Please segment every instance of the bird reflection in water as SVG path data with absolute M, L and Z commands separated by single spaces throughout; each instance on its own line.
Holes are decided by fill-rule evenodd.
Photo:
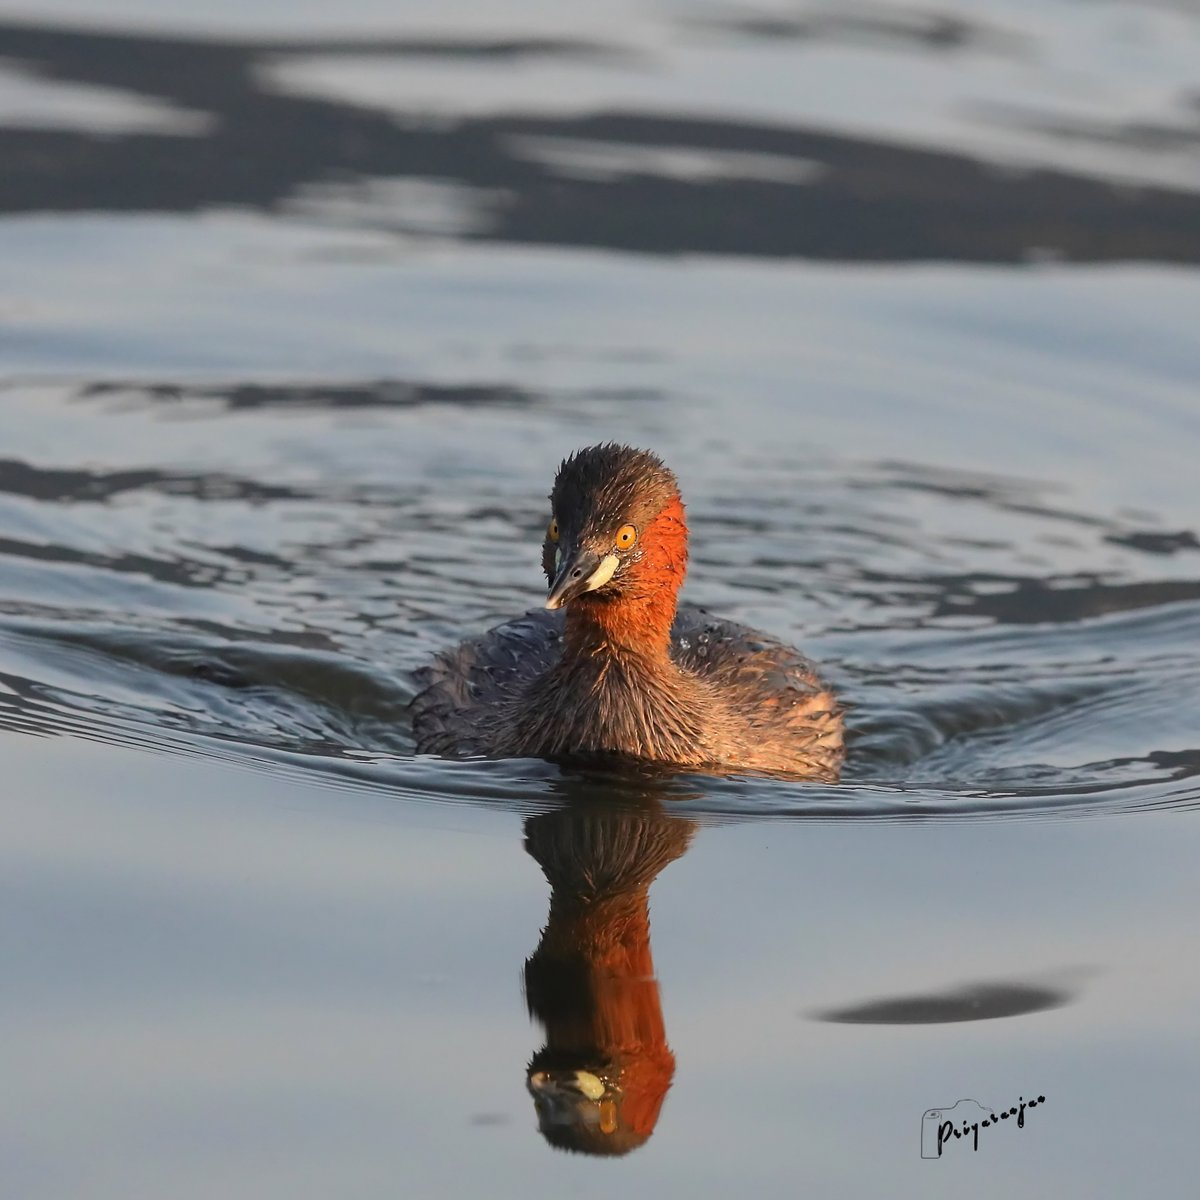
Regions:
M 670 816 L 659 807 L 615 808 L 590 802 L 527 819 L 524 846 L 541 867 L 551 887 L 549 916 L 537 948 L 525 964 L 524 983 L 529 1012 L 544 1026 L 546 1042 L 529 1063 L 526 1082 L 534 1101 L 541 1133 L 552 1146 L 591 1154 L 622 1155 L 643 1144 L 653 1132 L 674 1073 L 675 1059 L 668 1045 L 650 946 L 648 889 L 660 871 L 685 852 L 695 826 L 690 821 Z

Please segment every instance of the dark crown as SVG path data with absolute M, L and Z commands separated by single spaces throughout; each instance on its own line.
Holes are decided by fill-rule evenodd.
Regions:
M 614 443 L 607 443 L 578 450 L 560 465 L 550 497 L 554 512 L 560 522 L 578 532 L 585 527 L 601 530 L 629 521 L 639 524 L 655 517 L 680 491 L 675 477 L 655 453 Z

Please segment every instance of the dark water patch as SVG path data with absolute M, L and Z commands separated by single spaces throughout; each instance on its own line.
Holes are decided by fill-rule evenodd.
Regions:
M 174 36 L 137 30 L 74 28 L 65 23 L 42 24 L 29 20 L 2 23 L 6 47 L 13 57 L 35 61 L 54 77 L 81 78 L 92 84 L 126 87 L 135 81 L 137 91 L 189 91 L 198 99 L 205 89 L 228 87 L 219 76 L 244 70 L 248 60 L 264 55 L 327 54 L 333 56 L 375 55 L 397 57 L 516 61 L 524 58 L 609 59 L 623 60 L 636 53 L 617 43 L 577 38 L 541 37 L 397 37 L 259 38 L 243 41 L 234 37 L 208 38 L 198 35 Z M 193 71 L 180 77 L 171 71 L 191 65 Z
M 724 180 L 701 184 L 641 175 L 594 185 L 549 169 L 521 180 L 515 189 L 511 178 L 463 181 L 509 188 L 513 197 L 486 236 L 538 244 L 585 245 L 650 253 L 688 252 L 881 261 L 936 259 L 1018 263 L 1047 249 L 1072 262 L 1127 258 L 1196 261 L 1194 233 L 1199 200 L 1186 193 L 1154 188 L 1138 189 L 1132 197 L 1106 183 L 1043 169 L 1008 178 L 976 160 L 948 153 L 913 149 L 882 141 L 839 136 L 824 131 L 640 113 L 610 112 L 572 119 L 499 118 L 480 128 L 496 137 L 541 136 L 641 147 L 767 154 L 822 168 L 801 183 Z
M 265 483 L 220 473 L 200 475 L 151 469 L 115 471 L 43 468 L 18 460 L 0 459 L 0 492 L 37 501 L 60 503 L 102 503 L 125 494 L 144 491 L 204 501 L 242 500 L 256 502 L 308 499 L 312 497 L 293 488 Z
M 1106 539 L 1114 544 L 1126 546 L 1148 554 L 1169 556 L 1182 551 L 1200 550 L 1200 541 L 1192 530 L 1182 530 L 1175 532 L 1159 532 L 1144 530 L 1136 530 L 1127 533 L 1106 535 Z
M 1106 526 L 1106 519 L 1095 514 L 1081 512 L 1050 503 L 1045 497 L 1057 489 L 1042 482 L 1011 477 L 983 475 L 977 472 L 967 473 L 932 465 L 885 460 L 875 465 L 874 471 L 854 485 L 866 491 L 911 490 L 979 504 L 985 508 L 1089 527 Z
M 239 383 L 224 384 L 142 383 L 107 381 L 89 383 L 79 390 L 80 399 L 140 398 L 145 401 L 164 403 L 215 402 L 228 411 L 272 409 L 294 410 L 399 409 L 446 406 L 469 409 L 477 407 L 522 407 L 545 401 L 545 397 L 515 386 L 471 384 L 437 384 L 391 379 L 383 379 L 359 383 L 295 384 Z
M 942 53 L 977 50 L 1009 55 L 1029 52 L 1031 40 L 1021 34 L 953 12 L 928 10 L 889 5 L 857 4 L 848 12 L 833 8 L 789 12 L 745 7 L 687 21 L 688 27 L 735 33 L 746 37 L 774 42 L 779 40 L 853 45 L 857 44 L 893 46 Z
M 207 589 L 222 582 L 228 582 L 231 578 L 216 564 L 175 558 L 167 559 L 136 553 L 104 554 L 58 545 L 48 545 L 0 536 L 0 555 L 11 560 L 81 568 L 127 576 L 139 577 L 176 587 Z
M 931 994 L 887 997 L 810 1014 L 813 1019 L 830 1023 L 885 1025 L 937 1024 L 1008 1018 L 1063 1007 L 1077 998 L 1074 990 L 1018 981 L 972 983 Z
M 320 413 L 347 410 L 419 411 L 426 409 L 496 410 L 542 408 L 568 396 L 573 400 L 639 404 L 663 399 L 663 392 L 649 387 L 602 388 L 590 387 L 552 393 L 504 383 L 439 383 L 399 379 L 382 379 L 359 382 L 295 383 L 238 382 L 220 383 L 125 381 L 108 380 L 91 382 L 76 388 L 75 395 L 82 401 L 113 401 L 125 404 L 154 404 L 187 406 L 190 414 L 210 407 L 229 412 L 287 411 Z
M 215 554 L 249 568 L 267 569 L 283 573 L 289 572 L 293 567 L 292 561 L 282 556 L 258 549 L 235 545 L 214 543 L 208 548 Z
M 1073 623 L 1083 619 L 1200 600 L 1200 581 L 1168 580 L 1131 584 L 1110 584 L 1094 578 L 1086 581 L 1032 579 L 1003 581 L 1006 591 L 971 594 L 971 587 L 982 580 L 963 579 L 954 581 L 956 593 L 945 597 L 934 611 L 934 617 L 951 615 L 980 616 L 1008 624 L 1043 623 Z M 987 583 L 999 582 L 988 578 Z
M 52 79 L 114 87 L 211 114 L 210 128 L 181 137 L 152 132 L 118 135 L 17 128 L 0 128 L 0 212 L 190 212 L 229 205 L 276 212 L 319 184 L 394 179 L 447 181 L 478 197 L 479 219 L 465 223 L 462 238 L 524 244 L 604 248 L 656 255 L 694 253 L 875 261 L 944 259 L 1017 264 L 1047 252 L 1071 261 L 1200 261 L 1200 198 L 1161 186 L 1124 187 L 1055 169 L 1007 173 L 962 154 L 810 128 L 634 111 L 605 111 L 578 116 L 397 119 L 388 111 L 270 90 L 263 72 L 279 58 L 326 47 L 176 38 L 10 23 L 0 24 L 0 55 Z M 592 178 L 522 152 L 530 138 L 628 150 L 725 154 L 720 178 L 687 179 L 644 170 Z M 795 167 L 794 180 L 776 170 L 765 180 L 750 160 L 765 155 Z M 416 54 L 455 53 L 451 45 L 431 43 L 407 47 Z M 397 210 L 377 227 L 414 228 Z M 370 44 L 371 55 L 390 53 L 387 41 Z M 350 53 L 353 43 L 339 43 L 333 53 Z
M 52 702 L 55 708 L 89 712 L 109 722 L 127 720 L 138 727 L 219 739 L 251 748 L 283 745 L 300 754 L 332 757 L 366 751 L 379 755 L 412 750 L 404 710 L 411 695 L 383 671 L 313 642 L 313 638 L 280 637 L 273 646 L 262 641 L 219 642 L 178 634 L 169 639 L 149 633 L 118 633 L 100 626 L 87 630 L 44 630 L 35 635 L 28 621 L 17 631 L 11 629 L 4 637 L 12 649 L 39 657 L 55 675 L 54 682 L 27 680 L 14 693 Z
M 1046 721 L 1096 697 L 1108 695 L 1120 682 L 1090 680 L 1085 677 L 1068 680 L 1049 678 L 1030 679 L 1027 675 L 947 681 L 942 673 L 929 672 L 922 695 L 903 704 L 892 697 L 898 674 L 911 688 L 915 674 L 902 669 L 883 678 L 885 705 L 873 710 L 865 705 L 855 710 L 851 716 L 852 751 L 849 775 L 869 777 L 894 772 L 902 766 L 920 770 L 920 763 L 941 747 L 958 739 L 967 740 L 1000 731 L 1005 738 L 1019 738 L 1022 726 Z
M 1143 154 L 1175 154 L 1200 150 L 1200 113 L 1193 98 L 1185 97 L 1179 113 L 1191 119 L 1172 123 L 1145 119 L 1107 122 L 1040 111 L 1016 104 L 977 105 L 976 110 L 981 120 L 1016 129 L 1036 132 L 1064 143 L 1075 142 L 1107 144 L 1131 149 Z

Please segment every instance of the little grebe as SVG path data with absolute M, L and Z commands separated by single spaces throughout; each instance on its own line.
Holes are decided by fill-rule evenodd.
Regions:
M 531 612 L 441 655 L 417 676 L 422 689 L 412 702 L 418 753 L 559 759 L 608 757 L 836 780 L 843 755 L 843 720 L 834 696 L 799 652 L 740 625 L 713 619 L 698 610 L 677 610 L 677 595 L 686 571 L 688 533 L 676 479 L 656 454 L 610 443 L 582 449 L 561 464 L 551 492 L 551 514 L 543 549 L 543 566 L 551 588 L 543 611 Z

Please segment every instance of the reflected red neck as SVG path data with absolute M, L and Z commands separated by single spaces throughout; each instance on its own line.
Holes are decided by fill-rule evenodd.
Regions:
M 567 652 L 583 656 L 594 654 L 606 647 L 666 660 L 677 603 L 677 595 L 687 570 L 687 529 L 683 503 L 677 495 L 640 535 L 641 557 L 629 566 L 622 590 L 618 595 L 586 594 L 567 606 L 565 640 Z

